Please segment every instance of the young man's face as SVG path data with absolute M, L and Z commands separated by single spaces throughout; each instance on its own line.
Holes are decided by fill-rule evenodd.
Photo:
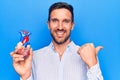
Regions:
M 50 21 L 48 22 L 48 26 L 49 28 L 54 42 L 58 44 L 61 44 L 67 41 L 68 40 L 69 40 L 71 29 L 73 28 L 74 24 L 72 21 L 72 16 L 69 10 L 63 8 L 61 9 L 56 9 L 51 12 L 50 17 Z

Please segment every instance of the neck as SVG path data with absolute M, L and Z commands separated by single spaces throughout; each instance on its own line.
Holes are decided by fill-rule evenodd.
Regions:
M 68 39 L 65 43 L 59 44 L 58 44 L 53 41 L 53 42 L 54 47 L 55 51 L 59 54 L 60 60 L 63 54 L 66 49 L 66 46 L 70 43 L 70 39 Z

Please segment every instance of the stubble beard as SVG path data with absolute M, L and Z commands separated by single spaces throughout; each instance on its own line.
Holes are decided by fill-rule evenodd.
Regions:
M 63 40 L 59 41 L 56 39 L 52 32 L 51 33 L 52 38 L 55 43 L 59 45 L 62 44 L 63 44 L 70 38 L 71 30 L 70 32 Z

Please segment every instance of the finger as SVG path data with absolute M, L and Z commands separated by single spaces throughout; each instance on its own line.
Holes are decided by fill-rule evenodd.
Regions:
M 17 53 L 23 52 L 25 48 L 26 47 L 22 46 L 18 48 L 16 48 L 14 52 Z
M 21 48 L 19 49 L 15 49 L 14 53 L 17 54 L 20 50 L 24 50 Z
M 23 58 L 24 56 L 19 54 L 15 54 L 11 57 L 16 58 Z
M 15 53 L 17 52 L 12 52 L 10 53 L 11 57 L 15 58 L 13 57 L 23 57 L 23 55 L 17 54 Z
M 83 45 L 82 44 L 81 48 L 84 47 L 88 46 L 90 43 L 87 43 Z
M 33 55 L 32 48 L 30 48 L 29 53 L 29 54 L 25 60 L 25 62 L 29 63 L 28 64 L 32 62 L 32 57 Z
M 16 51 L 10 52 L 10 56 L 13 57 L 17 55 L 19 55 L 18 52 L 19 49 L 14 50 Z M 21 56 L 21 55 L 20 54 L 20 56 Z
M 29 60 L 30 59 L 32 59 L 33 53 L 32 48 L 30 48 Z
M 34 53 L 33 52 L 31 47 L 30 50 L 30 54 Z
M 94 44 L 92 43 L 90 43 L 88 44 L 94 48 Z
M 31 47 L 30 52 L 31 58 L 33 56 L 33 52 Z
M 14 53 L 15 52 L 11 52 L 10 55 L 12 57 Z
M 15 49 L 19 49 L 23 46 L 22 42 L 19 42 L 15 48 Z
M 26 48 L 30 49 L 30 44 L 29 46 L 28 44 Z
M 22 61 L 24 61 L 24 58 L 15 58 L 12 60 L 16 63 Z
M 84 44 L 83 47 L 82 45 L 80 49 L 83 50 L 85 48 L 90 48 L 88 47 L 94 48 L 94 44 L 92 43 L 86 43 L 88 44 Z
M 103 49 L 103 46 L 99 46 L 97 47 L 96 48 L 96 54 L 98 54 L 99 50 Z
M 82 46 L 80 47 L 82 48 L 87 46 L 91 46 L 94 47 L 94 44 L 92 43 L 87 43 Z
M 87 43 L 83 45 L 79 48 L 79 52 L 80 51 L 84 48 L 90 44 L 88 43 Z
M 17 49 L 13 52 L 16 54 L 20 54 L 18 55 L 23 54 L 24 49 L 23 48 L 21 49 Z

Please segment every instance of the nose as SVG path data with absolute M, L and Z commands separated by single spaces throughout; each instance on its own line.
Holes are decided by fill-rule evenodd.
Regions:
M 61 20 L 58 25 L 58 29 L 63 29 L 63 22 Z

